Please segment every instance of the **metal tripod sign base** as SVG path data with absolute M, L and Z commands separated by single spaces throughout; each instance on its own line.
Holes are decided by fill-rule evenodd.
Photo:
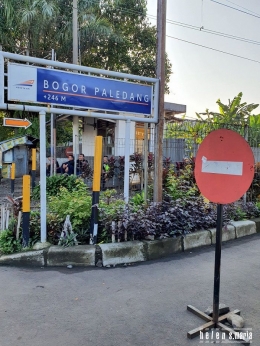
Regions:
M 193 313 L 207 322 L 199 327 L 192 330 L 187 333 L 187 337 L 190 339 L 194 338 L 204 332 L 209 330 L 213 328 L 218 329 L 222 332 L 228 333 L 232 338 L 232 340 L 241 341 L 244 345 L 249 345 L 251 340 L 241 337 L 238 338 L 238 332 L 224 324 L 227 320 L 229 313 L 219 316 L 219 303 L 220 281 L 221 253 L 222 232 L 223 214 L 223 205 L 218 203 L 217 210 L 217 222 L 216 235 L 215 258 L 214 281 L 213 309 L 213 317 L 211 317 L 190 305 L 187 306 L 187 310 Z M 240 310 L 234 310 L 233 313 L 240 315 Z

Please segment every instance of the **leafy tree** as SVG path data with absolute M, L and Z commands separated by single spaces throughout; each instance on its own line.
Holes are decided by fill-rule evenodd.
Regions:
M 95 67 L 151 77 L 156 77 L 156 28 L 150 25 L 147 19 L 147 9 L 146 0 L 78 0 L 78 18 L 79 44 L 81 64 Z M 25 48 L 29 50 L 30 55 L 42 58 L 51 58 L 51 49 L 55 49 L 58 61 L 72 62 L 72 0 L 0 0 L 0 42 L 5 50 L 16 53 L 24 53 Z M 39 137 L 38 120 L 38 115 L 26 113 L 22 115 L 18 112 L 9 112 L 9 116 L 18 117 L 26 116 L 33 124 L 27 131 L 19 130 L 22 134 L 26 133 Z M 66 126 L 66 132 L 57 129 L 57 142 L 66 142 L 73 136 Z M 172 67 L 167 57 L 165 62 L 166 74 L 166 92 L 169 92 L 168 85 Z
M 154 77 L 156 69 L 156 28 L 150 25 L 146 16 L 147 7 L 146 0 L 78 0 L 78 23 L 81 64 L 95 67 Z M 50 57 L 51 49 L 55 49 L 59 61 L 72 62 L 72 0 L 0 0 L 0 41 L 5 50 L 18 53 L 25 48 L 30 49 L 30 54 L 39 57 Z M 168 83 L 171 72 L 171 64 L 166 57 L 166 84 Z
M 260 115 L 253 115 L 252 111 L 256 109 L 259 105 L 254 103 L 250 104 L 241 101 L 243 95 L 241 91 L 233 100 L 229 99 L 227 105 L 223 104 L 219 98 L 216 102 L 219 107 L 219 112 L 210 112 L 207 108 L 204 113 L 195 113 L 199 121 L 186 121 L 178 123 L 172 123 L 167 126 L 166 137 L 171 138 L 186 138 L 186 144 L 192 148 L 192 143 L 200 144 L 207 134 L 213 130 L 224 127 L 238 132 L 243 136 L 247 136 L 250 143 L 260 143 Z
M 5 113 L 4 112 L 0 112 L 0 142 L 5 140 L 13 136 L 14 135 L 14 131 L 13 128 L 9 127 L 6 127 L 2 126 L 3 122 L 3 118 L 5 117 Z
M 205 118 L 202 118 L 202 115 L 207 117 L 207 120 L 211 122 L 211 123 L 226 124 L 241 125 L 245 125 L 250 123 L 251 112 L 259 106 L 259 104 L 247 104 L 246 102 L 242 103 L 241 102 L 243 95 L 241 91 L 232 101 L 228 100 L 228 105 L 223 104 L 218 98 L 217 103 L 219 107 L 219 113 L 211 112 L 207 109 L 205 113 L 196 113 L 197 117 L 201 120 L 205 120 Z

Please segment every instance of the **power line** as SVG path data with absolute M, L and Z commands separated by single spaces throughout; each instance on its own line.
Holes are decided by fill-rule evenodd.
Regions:
M 246 11 L 244 11 L 234 7 L 221 3 L 215 0 L 210 0 L 210 1 L 218 4 L 232 9 L 246 14 L 257 18 L 260 18 L 260 16 L 256 15 L 252 13 L 250 13 Z
M 239 41 L 256 45 L 260 45 L 260 42 L 246 38 L 241 37 L 220 32 L 208 29 L 205 29 L 202 25 L 202 27 L 195 26 L 188 24 L 175 21 L 168 19 L 166 21 L 167 23 L 175 25 L 180 26 L 199 31 L 202 31 L 210 34 L 227 38 Z M 124 7 L 116 6 L 116 9 L 118 9 L 124 12 L 140 15 L 143 15 L 143 12 L 140 12 L 133 10 L 128 9 Z M 146 14 L 146 17 L 155 20 L 157 20 L 157 16 L 155 16 L 150 14 Z M 219 4 L 223 5 L 225 4 L 220 3 L 215 0 L 209 0 Z M 98 3 L 99 0 L 92 0 L 92 3 Z M 113 6 L 112 5 L 108 5 L 105 7 L 109 8 L 113 8 Z M 226 1 L 233 3 L 231 1 L 227 0 Z M 227 6 L 232 8 L 234 7 L 229 6 Z M 234 8 L 234 9 L 239 10 L 235 8 Z
M 183 27 L 190 29 L 199 31 L 204 32 L 215 35 L 232 39 L 248 43 L 258 45 L 260 45 L 260 41 L 250 40 L 252 39 L 245 38 L 238 36 L 232 35 L 225 33 L 212 30 L 197 26 L 192 25 L 185 23 L 175 21 L 168 19 L 167 18 L 167 23 Z M 147 16 L 149 17 L 153 17 L 155 16 L 149 15 Z M 157 17 L 153 18 L 151 19 L 157 19 L 155 18 Z
M 187 43 L 198 46 L 204 48 L 219 52 L 224 54 L 240 58 L 246 60 L 258 63 L 260 64 L 260 61 L 252 59 L 238 55 L 231 53 L 220 50 L 210 47 L 199 44 L 185 40 L 181 39 L 168 35 L 166 35 L 167 37 L 181 41 Z
M 231 1 L 227 0 L 226 1 L 237 6 L 238 7 L 242 8 L 254 14 L 256 14 L 260 16 L 260 14 L 257 13 L 244 7 L 237 4 Z

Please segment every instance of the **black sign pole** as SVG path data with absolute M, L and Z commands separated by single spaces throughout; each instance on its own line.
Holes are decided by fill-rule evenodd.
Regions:
M 214 280 L 214 284 L 213 305 L 213 321 L 215 324 L 215 329 L 217 326 L 219 315 L 219 304 L 220 284 L 220 280 L 221 258 L 221 251 L 222 235 L 223 213 L 223 204 L 218 204 L 217 207 L 217 221 L 216 234 L 215 255 L 215 259 Z

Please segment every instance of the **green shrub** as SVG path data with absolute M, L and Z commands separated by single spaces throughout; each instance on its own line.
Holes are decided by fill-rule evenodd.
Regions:
M 135 205 L 133 206 L 139 207 L 143 205 L 144 205 L 145 201 L 144 196 L 144 191 L 143 191 L 139 193 L 137 193 L 132 197 L 130 199 L 129 203 Z
M 29 231 L 30 235 L 29 242 L 29 247 L 32 247 L 35 243 L 40 241 L 41 226 L 40 223 L 40 212 L 36 211 L 32 211 L 30 214 L 30 218 Z
M 21 239 L 16 240 L 14 233 L 10 230 L 8 229 L 1 232 L 0 233 L 0 253 L 3 254 L 10 254 L 21 251 L 22 249 Z
M 46 190 L 47 196 L 56 196 L 60 191 L 61 187 L 67 188 L 68 192 L 70 192 L 80 190 L 84 187 L 86 193 L 87 189 L 87 188 L 83 181 L 76 176 L 72 175 L 69 176 L 65 175 L 54 175 L 56 176 L 47 177 L 46 180 Z M 40 185 L 38 185 L 33 189 L 32 198 L 32 199 L 37 200 L 41 199 L 40 198 Z
M 99 207 L 99 225 L 98 242 L 111 242 L 111 227 L 112 221 L 118 222 L 122 217 L 123 213 L 125 209 L 125 203 L 124 201 L 120 199 L 116 199 L 112 198 L 109 200 L 109 204 L 107 204 L 107 202 L 101 198 L 100 200 Z
M 76 233 L 84 229 L 88 229 L 89 227 L 92 205 L 92 198 L 86 194 L 86 190 L 84 183 L 83 184 L 84 186 L 78 186 L 78 190 L 74 190 L 70 192 L 67 188 L 61 187 L 57 195 L 48 198 L 48 212 L 51 214 L 55 214 L 57 218 L 56 221 L 65 222 L 66 216 L 69 215 L 73 230 Z
M 64 221 L 60 216 L 53 213 L 47 213 L 47 240 L 52 244 L 57 245 L 58 243 L 62 228 Z
M 178 175 L 175 173 L 173 169 L 170 169 L 168 173 L 166 179 L 166 183 L 165 185 L 166 193 L 174 200 L 180 199 L 178 198 L 184 199 L 199 195 L 199 191 L 194 179 L 193 169 L 192 165 L 187 165 L 182 169 L 181 169 Z

